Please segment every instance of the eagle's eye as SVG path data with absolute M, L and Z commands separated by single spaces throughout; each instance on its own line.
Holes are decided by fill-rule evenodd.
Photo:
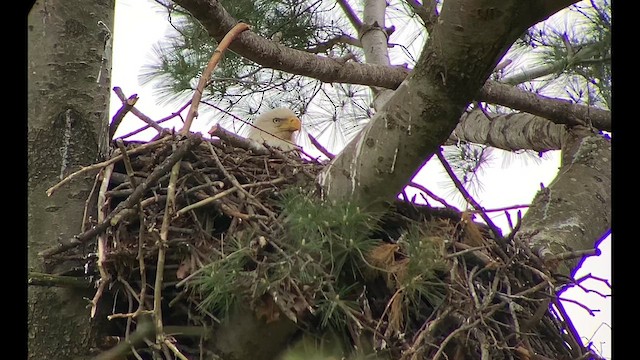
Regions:
M 275 123 L 277 123 L 285 119 L 279 118 L 274 118 L 273 121 Z

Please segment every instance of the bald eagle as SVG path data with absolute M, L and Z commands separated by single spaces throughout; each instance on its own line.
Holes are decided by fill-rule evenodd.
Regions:
M 294 140 L 293 133 L 301 129 L 301 121 L 292 110 L 285 108 L 276 108 L 259 115 L 251 126 L 247 137 L 262 144 L 266 144 L 272 147 L 277 147 L 283 150 L 289 150 L 297 148 Z

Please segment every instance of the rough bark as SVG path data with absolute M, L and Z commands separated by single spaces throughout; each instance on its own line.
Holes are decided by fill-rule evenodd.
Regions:
M 36 255 L 41 250 L 53 246 L 61 239 L 69 238 L 81 231 L 84 207 L 93 183 L 93 175 L 72 182 L 50 197 L 45 194 L 46 189 L 80 166 L 95 163 L 101 151 L 106 149 L 106 127 L 110 81 L 108 57 L 105 53 L 106 43 L 109 33 L 106 27 L 112 28 L 114 7 L 114 1 L 83 2 L 73 1 L 37 1 L 28 15 L 28 266 L 30 271 L 60 273 L 82 263 L 46 264 Z M 28 286 L 28 359 L 84 359 L 89 358 L 94 336 L 85 297 L 92 298 L 93 291 L 81 291 L 63 288 Z
M 593 249 L 595 241 L 602 238 L 611 226 L 611 141 L 585 127 L 574 127 L 567 134 L 562 151 L 562 162 L 558 174 L 549 186 L 539 191 L 522 221 L 522 226 L 517 236 L 528 243 L 543 259 L 555 262 L 560 254 L 577 251 Z M 565 262 L 558 262 L 558 271 L 568 276 L 578 263 L 580 256 Z
M 553 12 L 543 13 L 543 2 L 536 3 L 479 1 L 465 2 L 448 1 L 444 3 L 438 23 L 434 27 L 417 64 L 412 73 L 398 88 L 383 108 L 331 163 L 322 174 L 319 181 L 328 199 L 341 199 L 348 198 L 365 205 L 393 199 L 454 130 L 463 112 L 484 84 L 500 58 L 523 31 L 537 22 L 551 15 L 561 8 L 554 8 Z
M 445 145 L 452 145 L 459 141 L 465 141 L 489 146 L 509 151 L 530 150 L 541 152 L 552 150 L 560 150 L 566 133 L 566 127 L 551 122 L 545 118 L 526 113 L 502 114 L 486 113 L 477 109 L 463 115 L 460 122 Z

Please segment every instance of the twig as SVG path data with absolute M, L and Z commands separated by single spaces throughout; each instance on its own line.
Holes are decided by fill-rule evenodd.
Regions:
M 327 149 L 318 142 L 317 139 L 310 134 L 308 134 L 308 138 L 317 149 L 329 159 L 333 159 L 335 156 L 335 155 L 330 153 Z
M 167 339 L 165 339 L 164 343 L 179 359 L 184 360 L 190 360 L 182 354 L 177 348 L 174 344 Z
M 420 184 L 413 182 L 411 182 L 407 185 L 413 187 L 427 194 L 428 196 L 444 205 L 447 208 L 455 210 L 456 212 L 460 212 L 457 208 L 453 206 L 448 204 L 444 199 L 437 196 L 432 192 L 424 186 Z
M 230 144 L 235 147 L 239 147 L 245 149 L 250 150 L 259 155 L 269 155 L 270 151 L 266 147 L 259 143 L 250 139 L 243 137 L 231 132 L 216 124 L 210 129 L 208 133 L 212 136 L 216 136 L 224 141 L 228 142 Z
M 147 287 L 145 264 L 143 251 L 145 235 L 146 234 L 145 219 L 143 209 L 142 202 L 138 201 L 136 205 L 139 216 L 138 250 L 139 271 L 141 280 L 139 300 L 138 301 L 138 307 L 133 317 L 137 317 L 144 309 L 144 301 L 146 293 L 146 285 Z M 116 143 L 118 147 L 123 155 L 123 160 L 130 184 L 132 189 L 136 188 L 138 184 L 135 178 L 134 170 L 127 152 L 121 139 L 117 139 Z
M 206 145 L 208 146 L 211 153 L 216 164 L 223 173 L 228 180 L 233 184 L 235 188 L 239 190 L 239 192 L 245 196 L 257 205 L 266 213 L 275 220 L 276 216 L 272 211 L 267 208 L 252 195 L 246 190 L 245 190 L 235 177 L 235 176 L 229 173 L 224 166 L 220 160 L 217 154 L 210 143 L 207 142 Z
M 98 186 L 99 181 L 100 177 L 100 172 L 98 172 L 95 177 L 92 188 L 85 202 L 84 210 L 82 218 L 82 222 L 81 229 L 82 231 L 86 231 L 87 227 L 90 226 L 90 222 L 89 209 L 91 205 L 94 200 L 94 195 Z
M 215 50 L 200 78 L 192 99 L 191 105 L 184 125 L 180 132 L 181 134 L 185 135 L 188 133 L 194 119 L 197 115 L 197 110 L 204 91 L 205 84 L 207 83 L 211 74 L 225 51 L 234 39 L 242 32 L 249 29 L 248 25 L 244 23 L 237 23 L 224 37 Z
M 106 243 L 107 239 L 104 235 L 98 236 L 97 250 L 98 254 L 97 265 L 99 271 L 100 277 L 98 280 L 98 288 L 91 302 L 90 318 L 94 318 L 97 308 L 97 304 L 104 290 L 104 289 L 111 277 L 108 272 L 104 269 L 104 263 L 106 259 Z M 98 206 L 97 217 L 98 222 L 103 222 L 106 217 L 105 213 L 108 204 L 105 197 L 105 194 L 107 190 L 113 170 L 115 164 L 110 164 L 104 169 L 102 183 L 98 195 L 97 208 Z
M 148 124 L 149 127 L 152 127 L 160 133 L 163 131 L 163 128 L 154 121 L 134 107 L 134 106 L 138 99 L 136 93 L 127 99 L 120 87 L 116 86 L 113 90 L 121 101 L 125 104 L 125 103 L 129 103 L 130 99 L 135 97 L 135 101 L 130 105 L 128 110 L 133 114 L 143 121 Z M 109 139 L 112 139 L 113 135 L 115 132 L 115 128 L 113 129 L 113 133 L 111 133 L 111 126 L 110 129 L 110 135 Z M 111 122 L 115 122 L 115 115 L 113 121 Z M 116 127 L 120 124 L 118 123 L 115 127 Z M 126 113 L 121 115 L 124 116 Z
M 118 155 L 116 152 L 113 157 L 105 161 L 81 168 L 81 169 L 69 175 L 58 183 L 47 190 L 46 192 L 48 196 L 51 196 L 55 190 L 72 179 L 83 173 L 94 170 L 103 168 L 122 159 L 122 155 Z M 135 154 L 146 151 L 151 148 L 161 145 L 166 142 L 171 138 L 167 137 L 155 141 L 144 144 L 130 151 L 130 154 Z
M 164 273 L 165 257 L 168 240 L 169 226 L 175 210 L 175 200 L 176 184 L 180 168 L 180 159 L 172 166 L 170 178 L 167 190 L 167 198 L 165 204 L 165 209 L 162 223 L 160 231 L 160 238 L 158 246 L 158 253 L 156 275 L 154 287 L 154 298 L 153 315 L 156 333 L 156 344 L 159 346 L 165 342 L 165 335 L 163 331 L 162 312 L 162 285 Z M 175 143 L 174 148 L 175 151 Z
M 122 105 L 113 117 L 111 122 L 109 126 L 108 140 L 111 141 L 117 129 L 121 123 L 124 117 L 134 106 L 139 98 L 138 98 L 137 94 L 133 94 L 127 99 L 122 101 Z M 119 87 L 115 87 L 114 90 L 119 89 Z
M 40 286 L 59 287 L 86 288 L 93 288 L 93 284 L 90 278 L 88 277 L 81 278 L 73 276 L 63 276 L 44 273 L 32 272 L 28 272 L 28 285 Z
M 503 238 L 501 232 L 498 227 L 494 224 L 485 212 L 481 205 L 474 200 L 472 196 L 468 193 L 451 168 L 440 150 L 435 153 L 451 179 L 454 183 L 457 189 L 458 189 L 465 199 L 468 202 L 477 210 L 479 210 L 479 214 L 490 228 L 495 237 L 496 241 L 500 242 L 504 247 Z
M 601 251 L 596 248 L 592 248 L 594 249 L 580 250 L 565 252 L 561 253 L 554 256 L 555 260 L 566 260 L 585 257 L 586 256 L 596 256 L 600 255 Z
M 531 206 L 528 204 L 522 204 L 520 205 L 515 205 L 491 209 L 470 210 L 467 212 L 473 213 L 477 213 L 484 212 L 488 213 L 491 212 L 495 212 L 509 210 L 523 208 L 527 208 Z
M 63 252 L 84 243 L 108 228 L 113 223 L 119 221 L 118 215 L 124 210 L 130 208 L 142 198 L 148 188 L 152 186 L 163 176 L 168 172 L 169 168 L 179 161 L 191 148 L 201 142 L 201 138 L 197 133 L 187 138 L 181 146 L 174 152 L 148 176 L 147 180 L 141 183 L 127 199 L 119 204 L 106 218 L 103 222 L 65 242 L 62 242 L 57 245 L 44 250 L 37 254 L 40 256 L 47 257 Z M 122 156 L 117 157 L 122 159 Z
M 159 120 L 155 121 L 151 119 L 147 116 L 140 112 L 134 107 L 132 113 L 142 120 L 148 124 L 136 130 L 124 135 L 118 138 L 125 139 L 132 136 L 144 131 L 152 127 L 160 133 L 165 129 L 159 126 L 160 124 L 180 115 L 191 103 L 191 99 L 188 102 L 181 106 L 178 110 L 167 116 Z
M 337 2 L 341 7 L 349 20 L 359 34 L 363 25 L 363 24 L 359 17 L 357 16 L 355 12 L 346 0 L 338 0 Z

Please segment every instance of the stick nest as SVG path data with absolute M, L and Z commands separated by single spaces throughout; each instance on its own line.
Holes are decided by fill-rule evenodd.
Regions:
M 348 204 L 319 202 L 314 178 L 325 164 L 300 156 L 298 152 L 260 151 L 226 141 L 168 134 L 149 143 L 121 143 L 110 162 L 103 163 L 89 202 L 86 219 L 86 231 L 49 258 L 83 258 L 87 275 L 92 275 L 97 288 L 91 315 L 108 319 L 107 336 L 123 338 L 130 335 L 145 315 L 162 316 L 162 328 L 155 322 L 156 332 L 179 326 L 214 330 L 234 305 L 243 304 L 265 323 L 291 321 L 311 333 L 320 334 L 329 327 L 342 336 L 344 349 L 369 348 L 395 359 L 582 359 L 598 357 L 584 348 L 558 300 L 557 291 L 567 280 L 556 275 L 525 246 L 510 238 L 497 238 L 485 225 L 473 222 L 469 214 L 399 201 L 383 213 L 370 213 Z M 166 336 L 175 354 L 195 356 L 210 352 L 202 346 L 207 336 L 200 335 Z M 174 189 L 169 189 L 172 165 L 180 162 Z M 143 344 L 134 350 L 139 357 L 154 350 Z

